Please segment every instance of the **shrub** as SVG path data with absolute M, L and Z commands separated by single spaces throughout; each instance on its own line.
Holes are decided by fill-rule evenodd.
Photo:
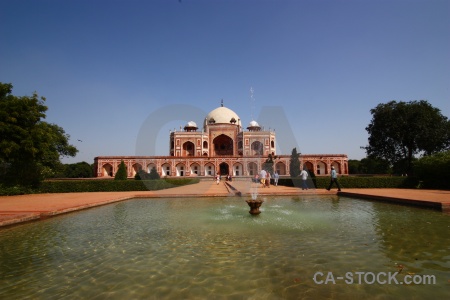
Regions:
M 153 167 L 150 172 L 149 177 L 149 179 L 160 179 L 160 175 L 158 173 L 155 167 Z
M 125 165 L 123 160 L 122 160 L 119 166 L 118 170 L 115 175 L 114 179 L 117 180 L 127 180 L 127 169 Z
M 153 167 L 150 173 L 146 173 L 145 171 L 141 170 L 140 171 L 136 173 L 135 178 L 137 180 L 151 180 L 160 179 L 160 177 L 158 173 L 157 172 L 155 167 Z
M 300 154 L 298 153 L 296 148 L 293 148 L 290 159 L 290 163 L 289 164 L 291 177 L 294 178 L 300 175 L 300 161 L 299 156 Z
M 344 176 L 340 176 L 338 180 L 342 188 L 414 188 L 418 186 L 418 181 L 416 178 L 406 177 L 382 176 L 364 177 Z M 314 184 L 314 187 L 310 187 L 312 188 L 323 189 L 327 188 L 330 182 L 330 177 L 311 177 L 312 180 L 308 180 L 308 185 Z M 279 185 L 292 186 L 301 187 L 301 178 L 280 178 Z
M 199 179 L 198 178 L 192 179 L 183 179 L 171 179 L 149 180 L 110 180 L 104 179 L 98 180 L 60 180 L 44 181 L 36 192 L 39 193 L 59 193 L 82 192 L 107 192 L 130 191 L 139 191 L 158 190 L 170 188 L 183 185 L 198 183 Z
M 135 175 L 135 180 L 149 180 L 150 178 L 149 179 L 149 174 L 142 170 L 139 170 Z

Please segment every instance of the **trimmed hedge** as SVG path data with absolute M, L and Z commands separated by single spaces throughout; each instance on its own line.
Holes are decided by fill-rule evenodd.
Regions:
M 64 180 L 44 181 L 36 192 L 39 193 L 59 193 L 82 192 L 106 192 L 129 191 L 143 191 L 167 189 L 173 187 L 197 183 L 199 182 L 199 178 L 191 179 L 184 179 L 171 179 L 149 180 Z
M 42 182 L 38 190 L 32 190 L 19 187 L 4 187 L 0 185 L 0 195 L 10 195 L 39 193 L 59 193 L 82 192 L 103 192 L 126 191 L 139 191 L 160 190 L 185 185 L 198 183 L 200 178 L 166 178 L 158 180 L 114 180 L 54 180 Z M 417 188 L 421 187 L 418 179 L 410 177 L 379 176 L 369 177 L 343 176 L 338 178 L 340 184 L 343 189 L 348 188 Z M 311 179 L 317 189 L 324 189 L 328 187 L 330 181 L 330 177 L 316 177 Z M 293 179 L 289 178 L 279 178 L 279 185 L 292 186 L 301 187 L 301 179 L 297 178 Z M 311 184 L 311 180 L 308 180 L 308 184 Z
M 390 176 L 388 177 L 384 176 L 364 177 L 345 176 L 341 176 L 337 178 L 342 188 L 417 188 L 419 183 L 417 179 L 410 177 L 394 177 Z M 317 189 L 324 189 L 328 187 L 330 182 L 330 177 L 316 177 L 308 181 L 309 186 L 312 181 Z M 279 178 L 279 185 L 292 186 L 301 187 L 301 178 L 295 178 L 293 179 L 289 178 Z M 332 186 L 336 189 L 336 184 Z

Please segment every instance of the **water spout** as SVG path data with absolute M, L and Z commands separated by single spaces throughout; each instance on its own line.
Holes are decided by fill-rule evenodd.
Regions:
M 249 205 L 250 209 L 249 213 L 253 215 L 258 215 L 262 211 L 258 210 L 264 201 L 262 200 L 258 200 L 258 193 L 259 183 L 256 179 L 252 179 L 249 189 L 249 193 L 251 196 L 251 200 L 246 200 L 247 204 Z
M 250 190 L 252 200 L 256 200 L 258 195 L 258 187 L 256 186 L 257 187 L 252 187 Z

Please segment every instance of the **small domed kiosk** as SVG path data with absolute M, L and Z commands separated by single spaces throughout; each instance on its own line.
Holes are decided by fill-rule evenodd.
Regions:
M 198 128 L 195 122 L 191 121 L 190 121 L 185 125 L 184 130 L 188 132 L 196 131 Z

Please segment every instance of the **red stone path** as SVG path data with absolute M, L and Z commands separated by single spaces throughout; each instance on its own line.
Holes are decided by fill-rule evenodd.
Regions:
M 252 184 L 246 181 L 231 181 L 231 187 L 223 182 L 218 185 L 211 181 L 201 181 L 200 183 L 186 186 L 157 191 L 137 192 L 103 192 L 81 193 L 39 194 L 0 197 L 0 227 L 38 219 L 97 206 L 134 198 L 182 197 L 199 197 L 232 196 L 239 192 L 244 196 L 250 197 Z M 337 193 L 337 190 L 327 191 L 323 189 L 302 190 L 297 188 L 272 185 L 270 188 L 258 188 L 258 195 L 298 195 L 337 194 L 350 197 L 367 198 L 378 200 L 399 202 L 405 204 L 430 207 L 450 213 L 450 191 L 430 190 L 384 189 L 350 189 Z M 260 186 L 256 183 L 253 187 Z

